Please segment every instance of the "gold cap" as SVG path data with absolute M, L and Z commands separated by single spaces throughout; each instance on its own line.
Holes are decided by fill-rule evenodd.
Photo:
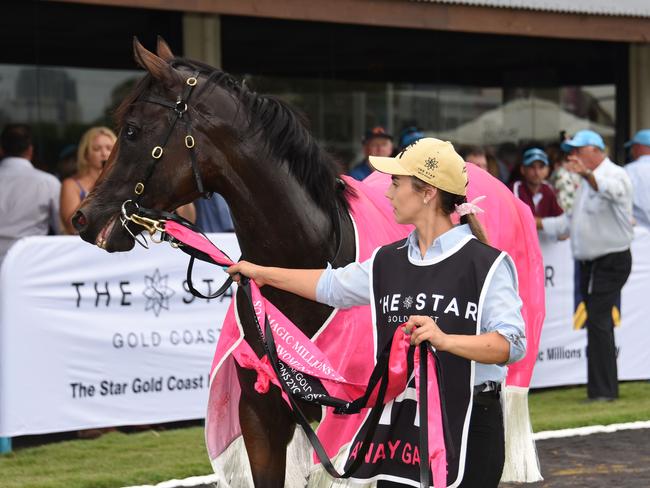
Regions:
M 463 159 L 458 155 L 450 142 L 432 138 L 422 138 L 413 143 L 395 157 L 383 157 L 369 156 L 369 162 L 377 171 L 392 175 L 414 176 L 423 181 L 435 187 L 453 194 L 465 196 L 468 181 L 467 172 Z

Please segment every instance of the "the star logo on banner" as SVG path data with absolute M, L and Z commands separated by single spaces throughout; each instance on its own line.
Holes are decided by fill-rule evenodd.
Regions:
M 404 298 L 403 303 L 403 307 L 406 309 L 410 309 L 413 304 L 413 298 L 412 296 L 408 296 Z
M 175 293 L 172 289 L 167 286 L 168 275 L 161 276 L 159 269 L 156 269 L 152 276 L 145 275 L 145 283 L 146 287 L 143 292 L 143 294 L 146 298 L 145 311 L 152 310 L 157 317 L 163 309 L 169 310 L 169 300 Z

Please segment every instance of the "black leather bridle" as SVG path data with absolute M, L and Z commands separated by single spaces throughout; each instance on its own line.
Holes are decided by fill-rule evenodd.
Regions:
M 195 148 L 195 140 L 192 134 L 192 123 L 189 111 L 189 100 L 198 82 L 199 72 L 197 71 L 186 79 L 184 88 L 181 95 L 173 102 L 161 97 L 150 95 L 142 98 L 141 101 L 160 105 L 173 111 L 171 122 L 160 144 L 154 147 L 151 152 L 151 160 L 146 170 L 144 178 L 135 185 L 134 190 L 135 198 L 124 201 L 122 205 L 120 218 L 122 225 L 138 244 L 148 248 L 145 237 L 140 240 L 128 227 L 128 222 L 133 222 L 144 227 L 153 235 L 149 226 L 154 224 L 141 214 L 143 210 L 139 204 L 148 183 L 159 161 L 163 156 L 164 150 L 179 120 L 185 123 L 186 133 L 184 140 L 185 145 L 189 152 L 193 175 L 199 194 L 203 197 L 210 198 L 211 192 L 205 192 L 198 164 Z

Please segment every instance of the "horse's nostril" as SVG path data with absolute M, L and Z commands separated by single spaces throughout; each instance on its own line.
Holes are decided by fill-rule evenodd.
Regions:
M 73 215 L 72 219 L 72 223 L 75 229 L 79 232 L 81 232 L 87 225 L 87 219 L 85 215 L 83 214 L 81 210 L 79 210 Z

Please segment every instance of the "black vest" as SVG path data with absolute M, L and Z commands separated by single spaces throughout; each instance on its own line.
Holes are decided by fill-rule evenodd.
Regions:
M 381 351 L 392 338 L 396 328 L 413 315 L 430 315 L 445 333 L 473 335 L 480 333 L 480 312 L 482 292 L 488 275 L 502 253 L 470 236 L 445 253 L 431 260 L 412 263 L 408 257 L 408 246 L 404 240 L 380 248 L 374 258 L 371 277 L 372 289 L 371 303 L 376 333 L 375 351 Z M 454 446 L 447 446 L 448 485 L 453 485 L 462 474 L 472 405 L 474 362 L 443 352 L 438 352 L 442 374 L 441 394 L 445 407 L 449 430 L 447 436 Z M 378 430 L 375 441 L 386 443 L 391 439 L 412 439 L 417 445 L 418 427 L 415 394 L 403 394 L 385 406 L 383 424 L 390 418 L 390 425 Z M 419 481 L 419 463 L 404 463 L 405 457 L 394 456 L 396 459 L 374 472 L 371 466 L 367 466 L 369 476 L 388 473 L 395 482 L 395 477 Z M 406 390 L 415 388 L 415 378 L 411 377 Z

